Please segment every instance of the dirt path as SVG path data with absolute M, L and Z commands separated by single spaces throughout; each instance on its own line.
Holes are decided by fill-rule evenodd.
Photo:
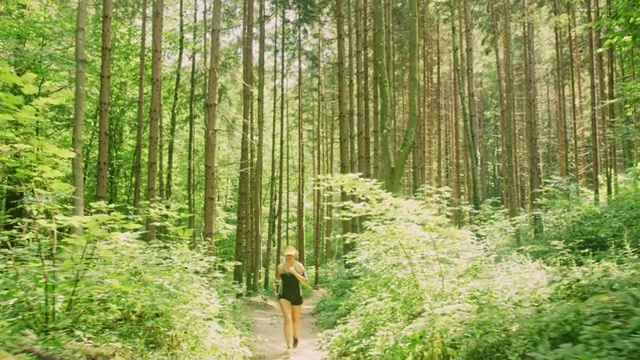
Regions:
M 314 291 L 312 295 L 304 299 L 301 315 L 300 339 L 298 347 L 295 349 L 287 350 L 284 338 L 282 314 L 276 299 L 267 298 L 263 296 L 251 298 L 250 314 L 253 322 L 253 329 L 255 336 L 255 346 L 252 360 L 261 360 L 295 359 L 304 360 L 322 360 L 327 358 L 325 353 L 318 349 L 318 341 L 319 343 L 318 331 L 315 325 L 315 320 L 310 313 L 313 307 L 313 304 L 321 295 L 320 291 Z

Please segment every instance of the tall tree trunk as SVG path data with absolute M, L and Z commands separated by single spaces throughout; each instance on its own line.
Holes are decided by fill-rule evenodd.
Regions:
M 436 50 L 437 78 L 436 101 L 437 131 L 437 145 L 436 143 L 437 151 L 437 187 L 441 189 L 444 185 L 443 160 L 443 137 L 442 100 L 442 85 L 441 64 L 442 60 L 440 42 L 440 19 L 438 16 L 436 24 Z
M 217 149 L 217 128 L 218 90 L 220 50 L 221 10 L 221 0 L 213 0 L 212 7 L 211 38 L 210 60 L 208 78 L 208 85 L 206 101 L 207 118 L 205 130 L 205 193 L 204 206 L 205 210 L 204 229 L 203 233 L 205 241 L 209 243 L 209 256 L 216 256 L 215 239 L 216 231 L 215 227 L 216 215 L 216 180 L 217 171 L 216 167 Z
M 634 138 L 634 164 L 638 164 L 640 161 L 640 136 L 636 135 Z M 640 125 L 638 120 L 638 116 L 637 105 L 634 104 L 632 112 L 633 122 L 633 127 L 637 135 L 640 131 Z M 635 83 L 636 79 L 636 75 L 635 54 L 633 48 L 631 48 L 630 52 L 632 72 L 632 79 Z
M 503 24 L 504 41 L 503 46 L 504 54 L 503 58 L 504 62 L 505 99 L 506 107 L 505 112 L 506 116 L 505 121 L 505 135 L 507 155 L 507 164 L 506 168 L 507 172 L 508 183 L 504 183 L 507 188 L 509 216 L 513 217 L 517 215 L 517 211 L 519 199 L 518 195 L 516 149 L 515 145 L 516 139 L 515 135 L 514 100 L 514 87 L 511 56 L 512 52 L 511 42 L 510 21 L 511 11 L 510 0 L 505 0 L 504 5 L 505 18 Z
M 517 212 L 514 173 L 512 130 L 512 112 L 510 108 L 511 101 L 509 98 L 511 93 L 509 84 L 512 82 L 509 75 L 508 65 L 510 61 L 510 51 L 509 40 L 510 36 L 508 20 L 508 16 L 504 15 L 503 31 L 500 31 L 498 21 L 498 7 L 496 0 L 492 0 L 491 6 L 492 10 L 493 35 L 494 39 L 494 51 L 496 58 L 496 62 L 499 91 L 502 135 L 502 156 L 504 203 L 508 210 L 509 217 L 514 217 Z M 499 40 L 500 34 L 504 34 L 503 58 L 500 57 L 500 44 Z M 505 0 L 505 4 L 503 7 L 505 14 L 509 12 L 508 0 Z
M 409 95 L 409 117 L 400 148 L 394 162 L 394 166 L 391 171 L 391 176 L 388 188 L 393 192 L 398 191 L 400 184 L 407 162 L 409 155 L 413 149 L 417 123 L 420 116 L 419 111 L 419 66 L 418 57 L 419 49 L 418 20 L 418 5 L 417 0 L 409 0 L 408 5 L 409 9 L 409 26 L 410 30 L 409 41 Z
M 258 136 L 254 188 L 254 200 L 253 205 L 254 217 L 254 230 L 255 248 L 253 290 L 254 294 L 259 291 L 259 279 L 262 266 L 262 218 L 263 180 L 263 164 L 264 158 L 263 153 L 264 149 L 264 99 L 265 77 L 265 39 L 266 35 L 265 22 L 265 0 L 259 0 L 259 38 L 258 61 L 258 81 L 257 114 Z
M 134 208 L 138 208 L 140 203 L 141 195 L 141 161 L 142 139 L 144 112 L 144 96 L 145 74 L 146 48 L 146 36 L 147 0 L 142 0 L 141 30 L 139 75 L 138 96 L 137 118 L 136 137 L 136 145 L 134 159 L 134 165 L 133 170 L 134 174 Z
M 159 126 L 162 108 L 162 49 L 163 39 L 162 35 L 163 21 L 163 12 L 164 4 L 163 0 L 153 0 L 152 35 L 152 85 L 151 108 L 149 127 L 148 175 L 147 182 L 147 198 L 152 206 L 157 202 L 157 194 L 156 190 L 158 175 L 158 154 Z M 154 217 L 149 217 L 147 227 L 149 240 L 153 242 L 156 238 L 156 227 Z
M 375 20 L 375 24 L 374 41 L 375 45 L 374 52 L 378 92 L 380 104 L 379 105 L 379 118 L 380 144 L 380 160 L 379 179 L 388 187 L 391 177 L 391 173 L 393 166 L 391 158 L 389 141 L 390 133 L 391 111 L 391 101 L 387 68 L 385 30 L 384 18 L 383 13 L 384 9 L 382 0 L 375 0 L 374 6 Z
M 569 46 L 570 75 L 571 106 L 572 125 L 573 139 L 573 159 L 575 167 L 575 181 L 579 183 L 581 169 L 579 153 L 580 153 L 578 130 L 579 127 L 578 122 L 576 86 L 575 85 L 576 81 L 575 51 L 575 47 L 572 29 L 572 21 L 567 21 L 568 30 L 567 35 Z M 572 2 L 566 2 L 567 14 L 571 19 L 571 9 L 573 6 Z M 577 77 L 580 77 L 580 72 L 578 71 Z
M 450 68 L 451 72 L 450 115 L 451 132 L 449 138 L 451 150 L 449 159 L 451 175 L 449 185 L 452 190 L 451 196 L 452 216 L 453 224 L 458 227 L 462 227 L 461 204 L 461 161 L 460 146 L 459 113 L 458 100 L 459 102 L 458 89 L 458 73 L 454 64 L 456 63 L 455 54 L 452 54 L 451 64 Z M 456 39 L 455 33 L 452 32 L 452 42 L 455 43 Z M 452 25 L 455 21 L 455 14 L 452 18 Z
M 195 93 L 196 79 L 195 81 L 196 69 L 197 39 L 197 26 L 193 26 L 192 40 L 191 59 L 190 87 L 189 104 L 189 129 L 187 155 L 188 156 L 187 181 L 187 196 L 189 216 L 188 221 L 188 228 L 192 231 L 191 236 L 191 242 L 192 246 L 196 246 L 195 219 L 194 188 L 194 154 L 195 120 Z M 194 0 L 193 25 L 197 24 L 198 4 L 198 0 Z
M 597 106 L 595 72 L 595 55 L 594 32 L 593 27 L 590 26 L 588 32 L 588 54 L 590 81 L 590 113 L 591 127 L 592 159 L 592 179 L 594 195 L 594 202 L 599 203 L 599 149 L 597 115 L 596 116 Z M 585 0 L 587 21 L 590 25 L 593 21 L 592 18 L 591 0 Z
M 170 200 L 172 193 L 173 161 L 174 159 L 175 137 L 177 122 L 177 109 L 179 97 L 181 77 L 181 72 L 184 47 L 184 0 L 179 0 L 179 40 L 178 57 L 176 67 L 176 74 L 170 122 L 170 131 L 168 149 L 167 171 L 166 184 L 166 192 L 165 197 L 168 202 Z
M 600 27 L 601 25 L 597 24 L 601 19 L 600 13 L 599 0 L 594 0 L 594 10 L 595 14 L 594 23 L 590 24 L 594 27 L 594 37 L 596 72 L 598 79 L 598 105 L 600 110 L 601 136 L 601 142 L 602 148 L 601 153 L 602 165 L 605 171 L 607 194 L 607 198 L 611 198 L 612 194 L 612 167 L 609 158 L 609 126 L 607 117 L 606 94 L 606 82 L 604 72 L 605 66 L 602 48 L 602 41 Z
M 327 129 L 326 133 L 325 160 L 326 158 L 325 173 L 326 175 L 330 175 L 334 173 L 334 137 L 335 123 L 334 119 L 335 111 L 335 91 L 331 103 L 331 111 L 330 116 L 325 116 L 326 120 L 325 130 Z M 328 262 L 332 259 L 331 254 L 331 239 L 333 227 L 333 223 L 332 219 L 333 213 L 333 188 L 329 185 L 325 191 L 326 198 L 325 202 L 326 206 L 325 211 L 326 209 L 325 217 L 327 220 L 325 223 L 325 250 L 324 248 L 326 262 Z M 324 79 L 320 91 L 322 97 L 326 99 L 325 82 Z
M 243 10 L 244 14 L 243 29 L 243 106 L 241 143 L 241 154 L 240 159 L 238 200 L 234 259 L 237 263 L 234 269 L 234 279 L 238 284 L 242 283 L 242 278 L 243 268 L 249 265 L 243 255 L 243 245 L 249 230 L 247 226 L 249 213 L 249 126 L 251 114 L 252 102 L 253 72 L 253 48 L 252 44 L 253 40 L 253 0 L 245 0 Z M 250 248 L 250 243 L 246 245 Z
M 468 1 L 463 1 L 465 17 L 465 25 L 466 61 L 466 73 L 468 100 L 461 96 L 464 124 L 464 131 L 465 141 L 467 145 L 467 152 L 470 162 L 470 169 L 469 173 L 471 185 L 471 202 L 476 210 L 479 210 L 481 201 L 478 180 L 478 165 L 477 150 L 475 136 L 475 100 L 475 85 L 473 63 L 474 65 L 473 46 L 473 28 L 470 5 Z M 460 94 L 464 95 L 463 90 Z
M 539 193 L 541 186 L 540 167 L 538 149 L 537 112 L 537 99 L 535 69 L 535 38 L 533 14 L 532 13 L 535 8 L 535 0 L 528 0 L 525 10 L 524 37 L 524 59 L 525 81 L 525 104 L 526 134 L 528 155 L 529 185 L 527 198 L 529 199 L 528 208 L 530 212 L 534 212 L 538 205 Z M 542 230 L 542 224 L 539 215 L 535 214 L 532 216 L 534 231 L 538 235 Z
M 356 17 L 355 21 L 356 45 L 356 73 L 357 95 L 357 109 L 356 113 L 357 125 L 357 158 L 358 172 L 362 174 L 366 174 L 365 151 L 365 142 L 364 93 L 368 90 L 364 88 L 363 49 L 363 36 L 362 31 L 363 25 L 363 7 L 362 0 L 355 0 Z
M 304 143 L 303 103 L 302 98 L 303 94 L 302 87 L 303 82 L 302 63 L 302 43 L 301 39 L 302 35 L 302 28 L 299 24 L 298 29 L 298 186 L 297 209 L 297 244 L 299 255 L 299 261 L 304 264 L 305 262 L 305 250 L 304 207 L 304 188 L 305 184 L 304 177 L 305 170 L 304 157 Z
M 278 43 L 278 9 L 277 2 L 274 6 L 274 30 L 275 28 L 273 41 L 274 43 L 273 70 L 273 87 L 272 122 L 271 145 L 271 170 L 269 190 L 269 202 L 270 200 L 269 211 L 267 237 L 267 250 L 265 258 L 265 272 L 264 289 L 266 293 L 269 289 L 270 271 L 270 265 L 272 249 L 272 245 L 275 235 L 276 207 L 277 195 L 275 191 L 276 173 L 276 126 L 277 120 L 276 116 L 277 112 L 277 65 Z M 278 253 L 276 255 L 275 262 L 277 267 Z
M 314 287 L 318 289 L 320 276 L 319 269 L 320 267 L 322 230 L 323 216 L 323 192 L 321 188 L 321 182 L 319 177 L 322 173 L 322 153 L 323 149 L 322 126 L 322 116 L 323 118 L 322 106 L 324 99 L 322 90 L 322 63 L 320 60 L 318 64 L 317 83 L 317 106 L 316 137 L 317 143 L 315 149 L 315 158 L 314 177 L 315 181 L 314 194 L 314 258 L 314 268 L 315 272 L 314 281 Z M 318 39 L 317 50 L 318 59 L 321 59 L 322 47 L 322 26 L 318 20 L 317 27 L 317 35 Z
M 340 169 L 340 174 L 348 174 L 350 170 L 349 135 L 348 91 L 346 82 L 345 55 L 345 46 L 344 21 L 345 17 L 344 10 L 344 0 L 336 0 L 336 7 L 337 31 L 338 59 L 338 86 L 339 100 L 338 104 L 339 110 L 339 117 Z M 346 235 L 351 229 L 349 220 L 342 220 L 342 231 L 344 236 L 343 251 L 343 255 L 347 254 L 350 247 Z M 341 193 L 341 201 L 344 202 L 348 201 L 348 197 L 344 189 Z
M 362 2 L 361 28 L 362 32 L 363 70 L 363 84 L 364 132 L 364 174 L 366 178 L 372 178 L 371 163 L 371 125 L 369 87 L 369 63 L 369 38 L 368 34 L 369 30 L 368 21 L 369 23 L 368 10 L 369 7 L 368 0 L 361 0 Z
M 558 157 L 560 173 L 561 178 L 569 176 L 568 165 L 568 148 L 565 103 L 565 90 L 563 58 L 563 52 L 561 40 L 561 30 L 557 20 L 554 26 L 555 44 L 555 61 L 556 97 L 558 140 Z M 558 19 L 561 15 L 558 3 L 559 0 L 554 0 L 553 7 L 554 16 Z
M 103 0 L 102 31 L 102 45 L 100 95 L 99 118 L 99 147 L 97 171 L 96 200 L 101 201 L 106 200 L 107 186 L 107 177 L 109 144 L 109 138 L 110 134 L 109 129 L 110 85 L 111 40 L 111 32 L 112 0 Z
M 354 78 L 356 74 L 353 60 L 355 56 L 354 47 L 353 25 L 352 4 L 352 0 L 346 0 L 347 13 L 346 16 L 348 44 L 348 62 L 347 66 L 348 88 L 348 123 L 349 155 L 349 172 L 354 173 L 358 172 L 358 164 L 357 166 L 358 154 L 356 149 L 357 135 L 355 125 L 356 117 L 357 99 L 354 97 L 355 93 L 355 83 Z
M 74 193 L 74 208 L 73 215 L 80 217 L 84 216 L 84 183 L 83 160 L 83 127 L 85 115 L 85 85 L 86 65 L 87 61 L 85 51 L 85 36 L 86 32 L 85 28 L 87 11 L 87 0 L 79 0 L 77 10 L 76 26 L 75 49 L 76 70 L 75 75 L 74 123 L 72 144 L 75 155 L 72 161 Z M 74 228 L 74 233 L 78 236 L 82 236 L 82 226 L 78 226 Z
M 570 3 L 570 16 L 571 36 L 573 40 L 575 49 L 571 56 L 574 60 L 575 68 L 575 77 L 577 84 L 577 106 L 579 126 L 578 129 L 580 139 L 579 146 L 579 160 L 580 178 L 584 185 L 588 186 L 587 155 L 585 129 L 582 89 L 582 72 L 580 48 L 578 45 L 578 38 L 575 11 L 575 6 Z
M 282 7 L 281 18 L 282 22 L 281 31 L 281 35 L 280 88 L 280 127 L 279 150 L 279 185 L 278 198 L 277 225 L 276 258 L 279 259 L 281 255 L 282 241 L 282 229 L 283 207 L 284 163 L 285 150 L 284 147 L 284 135 L 285 129 L 284 125 L 285 121 L 285 102 L 284 94 L 285 78 L 284 74 L 285 64 L 285 55 L 286 47 L 285 38 L 286 16 L 286 7 L 283 2 Z M 277 259 L 275 262 L 276 272 L 279 261 Z
M 617 195 L 618 191 L 618 171 L 617 164 L 616 123 L 616 114 L 615 110 L 616 104 L 614 103 L 615 97 L 614 91 L 615 87 L 615 83 L 614 79 L 615 73 L 615 65 L 613 45 L 609 45 L 607 51 L 607 63 L 608 67 L 607 86 L 608 91 L 607 95 L 608 105 L 608 114 L 611 142 L 609 152 L 609 159 L 610 169 L 609 182 L 613 181 L 613 195 Z M 611 0 L 606 0 L 607 17 L 611 17 L 611 9 L 612 7 Z

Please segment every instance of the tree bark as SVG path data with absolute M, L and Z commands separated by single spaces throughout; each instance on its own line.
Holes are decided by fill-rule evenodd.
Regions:
M 136 209 L 140 207 L 141 191 L 141 173 L 142 169 L 141 162 L 142 139 L 144 112 L 144 96 L 145 74 L 146 50 L 146 39 L 147 5 L 147 0 L 142 0 L 141 30 L 139 75 L 138 94 L 137 120 L 136 135 L 136 145 L 134 157 L 134 165 L 133 169 L 134 181 L 134 200 L 133 204 Z
M 349 133 L 349 125 L 348 92 L 346 80 L 345 57 L 345 42 L 344 25 L 345 17 L 343 0 L 336 0 L 336 7 L 337 33 L 337 42 L 338 50 L 337 54 L 338 78 L 338 88 L 339 98 L 338 107 L 339 115 L 340 171 L 341 174 L 348 174 L 350 170 Z M 351 231 L 350 220 L 342 220 L 342 232 L 344 237 L 343 248 L 343 256 L 349 252 L 350 247 L 346 235 Z M 349 200 L 344 189 L 341 193 L 341 201 L 345 202 Z
M 187 171 L 187 198 L 189 215 L 188 222 L 188 228 L 192 231 L 191 236 L 191 244 L 194 248 L 196 244 L 195 221 L 194 186 L 194 148 L 195 126 L 195 102 L 196 70 L 197 38 L 197 26 L 193 26 L 192 40 L 191 59 L 190 87 L 189 104 L 189 129 L 187 154 L 188 158 Z M 193 24 L 197 24 L 198 4 L 198 0 L 194 0 Z
M 176 74 L 173 98 L 171 112 L 168 151 L 167 170 L 165 199 L 169 201 L 172 195 L 173 177 L 173 168 L 175 141 L 175 137 L 177 122 L 177 108 L 179 97 L 181 78 L 182 61 L 183 57 L 184 47 L 184 0 L 179 0 L 179 38 L 178 57 L 176 67 Z
M 158 159 L 159 126 L 162 108 L 162 44 L 163 12 L 164 4 L 163 0 L 153 0 L 153 7 L 152 30 L 152 83 L 151 112 L 149 126 L 149 138 L 147 192 L 147 198 L 152 207 L 157 201 Z M 154 216 L 150 216 L 147 223 L 148 237 L 150 241 L 156 240 L 156 228 Z
M 243 108 L 241 142 L 241 154 L 240 159 L 238 200 L 234 260 L 241 264 L 236 264 L 234 271 L 234 281 L 240 284 L 243 278 L 243 269 L 249 269 L 248 259 L 243 256 L 243 247 L 245 238 L 248 238 L 249 227 L 247 226 L 249 213 L 249 170 L 250 166 L 249 159 L 249 128 L 252 104 L 253 70 L 253 57 L 252 53 L 253 49 L 253 0 L 244 0 L 243 43 Z M 251 247 L 247 241 L 247 248 Z
M 216 256 L 215 241 L 216 230 L 215 226 L 216 216 L 216 203 L 217 171 L 216 167 L 217 149 L 217 129 L 218 91 L 220 51 L 221 9 L 221 0 L 213 0 L 212 7 L 211 38 L 210 60 L 208 76 L 208 87 L 206 101 L 207 118 L 205 130 L 205 194 L 204 205 L 205 209 L 204 229 L 203 233 L 205 241 L 208 242 L 209 252 L 209 256 Z
M 303 265 L 305 262 L 305 243 L 304 214 L 304 188 L 305 184 L 304 177 L 305 172 L 304 153 L 304 133 L 303 110 L 303 100 L 302 102 L 303 90 L 302 86 L 303 84 L 302 59 L 302 28 L 299 24 L 298 29 L 298 179 L 297 214 L 297 246 L 299 254 L 299 260 Z
M 594 59 L 595 55 L 594 32 L 593 28 L 590 25 L 588 32 L 588 56 L 590 80 L 590 110 L 591 132 L 591 141 L 592 145 L 591 149 L 592 155 L 592 180 L 594 196 L 594 202 L 599 204 L 599 149 L 597 115 L 596 116 L 597 106 L 596 89 L 595 72 L 596 72 Z M 588 24 L 592 24 L 592 19 L 591 0 L 585 0 L 587 20 Z
M 263 164 L 264 158 L 263 153 L 264 149 L 264 99 L 265 77 L 265 39 L 266 35 L 265 22 L 265 0 L 259 0 L 259 38 L 258 61 L 258 76 L 257 119 L 258 135 L 254 187 L 253 218 L 255 246 L 254 268 L 253 273 L 253 293 L 259 292 L 259 283 L 260 271 L 262 267 L 262 218 L 263 180 Z
M 99 118 L 99 143 L 97 172 L 96 201 L 106 201 L 109 145 L 109 138 L 110 134 L 109 123 L 110 91 L 110 81 L 111 43 L 111 32 L 112 0 L 103 0 L 102 27 L 102 45 L 100 95 Z
M 85 51 L 85 36 L 86 32 L 85 28 L 87 11 L 87 0 L 79 0 L 77 10 L 75 48 L 75 58 L 76 62 L 74 111 L 73 148 L 75 155 L 72 161 L 74 193 L 74 208 L 73 215 L 80 217 L 84 216 L 84 183 L 83 160 L 83 128 L 85 113 L 85 85 L 86 65 L 87 61 Z M 74 228 L 74 233 L 78 236 L 82 236 L 82 226 L 78 226 Z
M 277 195 L 275 191 L 276 173 L 276 128 L 277 120 L 276 116 L 277 112 L 277 65 L 278 43 L 278 7 L 277 2 L 274 7 L 274 30 L 275 28 L 273 41 L 274 43 L 273 70 L 273 93 L 272 116 L 271 151 L 271 170 L 269 190 L 269 199 L 270 203 L 269 208 L 267 243 L 267 250 L 265 258 L 265 270 L 264 291 L 267 292 L 269 287 L 272 246 L 275 237 L 276 207 Z M 278 262 L 277 260 L 278 254 L 276 254 L 276 267 Z

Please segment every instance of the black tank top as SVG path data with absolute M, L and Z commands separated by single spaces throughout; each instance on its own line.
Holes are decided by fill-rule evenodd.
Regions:
M 281 287 L 280 294 L 283 298 L 290 299 L 295 299 L 300 297 L 301 295 L 300 283 L 297 277 L 289 272 L 283 263 L 281 275 Z M 294 264 L 294 268 L 297 268 L 298 264 L 297 260 Z

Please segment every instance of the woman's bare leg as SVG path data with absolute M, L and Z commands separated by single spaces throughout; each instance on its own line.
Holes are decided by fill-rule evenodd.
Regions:
M 283 314 L 284 322 L 284 328 L 285 340 L 288 348 L 291 348 L 293 340 L 293 331 L 292 310 L 292 306 L 289 301 L 284 299 L 280 299 L 279 301 L 281 309 Z
M 292 304 L 291 308 L 292 312 L 293 332 L 294 343 L 294 347 L 297 346 L 297 340 L 299 339 L 300 331 L 300 317 L 302 305 L 297 305 L 293 306 Z

